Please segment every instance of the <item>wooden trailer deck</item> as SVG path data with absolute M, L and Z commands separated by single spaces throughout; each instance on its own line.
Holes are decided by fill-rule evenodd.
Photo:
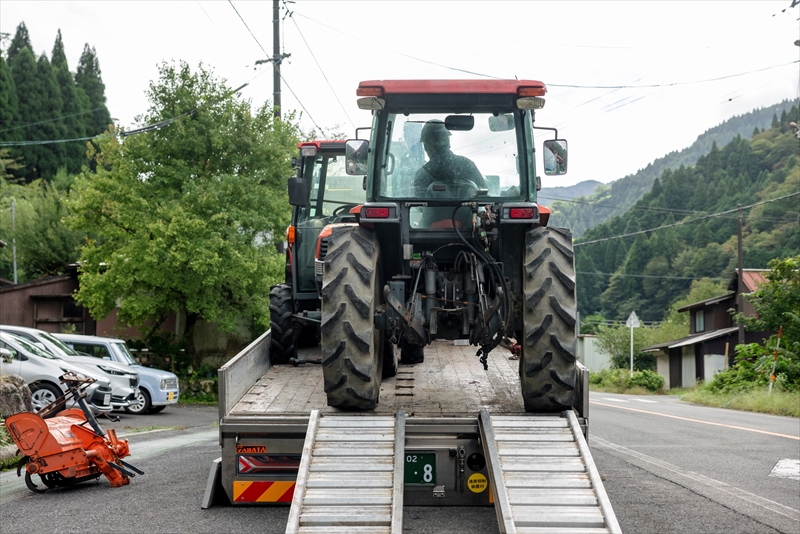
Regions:
M 397 376 L 382 381 L 379 403 L 375 410 L 369 413 L 393 415 L 401 409 L 409 416 L 448 416 L 461 417 L 472 414 L 477 416 L 482 410 L 505 414 L 524 413 L 518 373 L 519 363 L 508 350 L 499 345 L 488 357 L 488 370 L 484 370 L 476 354 L 477 347 L 456 345 L 453 341 L 437 340 L 425 348 L 425 359 L 423 363 L 411 365 L 400 364 Z M 286 365 L 273 366 L 254 384 L 232 408 L 228 415 L 307 415 L 317 408 L 322 414 L 343 412 L 327 405 L 323 385 L 322 369 L 320 365 L 307 363 L 298 366 Z M 298 351 L 299 359 L 318 360 L 321 356 L 320 347 Z

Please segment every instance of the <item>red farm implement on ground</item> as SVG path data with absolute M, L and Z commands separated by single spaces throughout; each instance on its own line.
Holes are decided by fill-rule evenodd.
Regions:
M 68 393 L 46 407 L 38 413 L 24 412 L 6 418 L 5 425 L 23 457 L 16 470 L 19 477 L 24 466 L 26 486 L 33 491 L 40 493 L 52 488 L 61 487 L 106 476 L 112 487 L 120 487 L 130 483 L 130 477 L 144 473 L 121 459 L 130 454 L 127 440 L 118 440 L 115 430 L 109 429 L 106 435 L 86 403 L 84 391 L 94 380 L 67 373 L 60 380 L 68 386 Z M 75 399 L 80 408 L 60 410 L 70 398 Z M 45 488 L 35 485 L 31 476 L 38 474 Z

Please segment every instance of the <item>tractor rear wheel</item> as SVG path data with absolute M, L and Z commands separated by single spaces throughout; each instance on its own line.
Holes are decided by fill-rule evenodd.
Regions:
M 270 289 L 270 327 L 272 331 L 271 336 L 271 360 L 273 364 L 281 364 L 288 363 L 291 358 L 296 358 L 296 349 L 293 328 L 293 303 L 292 286 L 281 282 Z
M 422 363 L 424 360 L 424 345 L 415 345 L 409 344 L 402 340 L 400 347 L 401 351 L 400 359 L 401 363 L 408 364 L 413 364 Z
M 526 233 L 523 269 L 524 310 L 523 314 L 524 330 L 520 339 L 522 350 L 520 361 L 520 375 L 525 409 L 529 412 L 558 412 L 572 408 L 574 403 L 576 384 L 576 301 L 574 255 L 570 229 L 539 227 Z
M 334 230 L 329 239 L 324 269 L 321 293 L 322 303 L 322 319 L 320 328 L 322 336 L 322 360 L 324 387 L 329 405 L 340 408 L 370 410 L 378 403 L 383 366 L 383 333 L 374 326 L 374 311 L 380 300 L 379 246 L 374 232 L 360 227 L 342 227 Z
M 383 335 L 383 356 L 382 354 L 383 361 L 382 378 L 390 378 L 396 376 L 398 368 L 399 359 L 398 350 L 395 344 L 391 343 L 389 335 L 384 330 Z

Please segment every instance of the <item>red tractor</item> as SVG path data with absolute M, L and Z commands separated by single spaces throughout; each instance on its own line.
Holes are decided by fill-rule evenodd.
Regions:
M 545 175 L 561 175 L 567 171 L 567 142 L 558 138 L 555 129 L 535 127 L 535 114 L 544 106 L 546 87 L 542 82 L 527 80 L 387 80 L 360 82 L 358 107 L 372 112 L 371 140 L 349 140 L 346 145 L 346 170 L 366 191 L 366 200 L 357 211 L 357 224 L 337 225 L 327 239 L 322 277 L 322 367 L 329 406 L 372 410 L 378 401 L 381 378 L 393 373 L 398 349 L 401 361 L 412 364 L 424 361 L 425 346 L 435 339 L 464 340 L 477 347 L 477 355 L 486 367 L 489 354 L 499 343 L 518 340 L 521 387 L 526 411 L 557 412 L 573 407 L 576 395 L 576 310 L 574 258 L 570 230 L 547 227 L 549 211 L 537 203 L 537 155 L 541 156 Z M 543 130 L 556 139 L 545 140 L 539 155 L 534 146 L 534 131 Z M 313 183 L 301 174 L 297 180 Z

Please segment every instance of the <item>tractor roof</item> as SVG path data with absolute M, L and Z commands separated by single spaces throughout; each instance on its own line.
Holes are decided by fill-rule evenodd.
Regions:
M 393 94 L 501 94 L 523 96 L 543 96 L 546 92 L 546 87 L 543 82 L 531 80 L 372 80 L 360 82 L 357 92 L 358 96 L 381 96 Z M 376 90 L 380 90 L 379 94 Z
M 299 149 L 305 146 L 314 146 L 319 151 L 329 151 L 344 152 L 346 140 L 312 140 L 314 141 L 298 142 L 298 149 Z

